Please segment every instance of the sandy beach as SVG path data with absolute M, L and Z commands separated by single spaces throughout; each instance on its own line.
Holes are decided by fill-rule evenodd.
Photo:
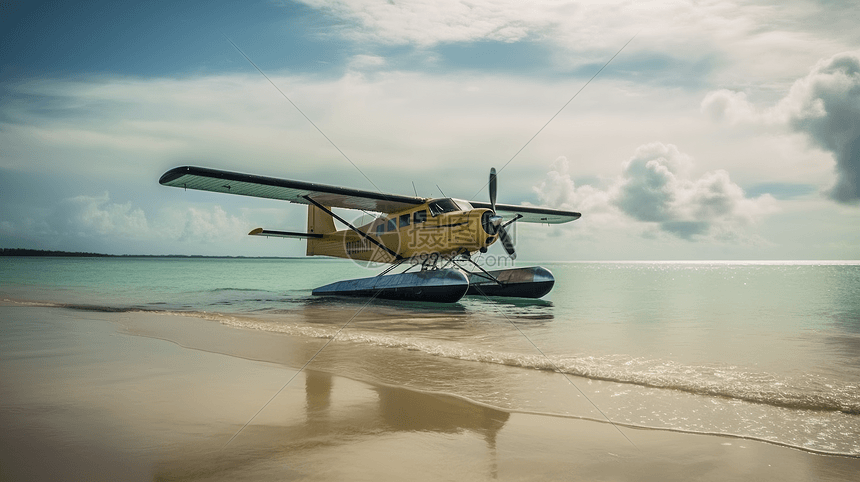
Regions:
M 327 341 L 225 326 L 209 320 L 148 313 L 112 313 L 5 303 L 0 309 L 2 381 L 0 385 L 0 479 L 5 480 L 419 480 L 729 480 L 856 480 L 860 459 L 821 455 L 753 440 L 622 427 L 585 420 L 503 411 L 455 397 L 349 379 L 310 366 L 296 373 Z M 340 350 L 338 343 L 331 343 L 323 353 Z

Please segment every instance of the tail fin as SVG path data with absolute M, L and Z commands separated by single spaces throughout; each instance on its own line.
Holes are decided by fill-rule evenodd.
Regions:
M 314 205 L 308 205 L 308 217 L 307 232 L 317 234 L 327 234 L 336 232 L 336 230 L 332 216 Z M 310 238 L 307 241 L 307 249 L 306 253 L 309 257 L 315 255 L 316 248 L 321 241 L 320 239 Z

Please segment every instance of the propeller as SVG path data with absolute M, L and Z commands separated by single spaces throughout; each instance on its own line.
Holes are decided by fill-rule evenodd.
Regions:
M 489 181 L 489 197 L 492 211 L 495 215 L 495 209 L 497 190 L 497 177 L 495 168 L 491 168 L 490 172 Z
M 500 239 L 506 252 L 512 259 L 516 259 L 516 254 L 514 248 L 513 242 L 504 225 L 501 224 L 502 218 L 496 214 L 497 179 L 496 169 L 491 167 L 489 179 L 489 198 L 493 215 L 488 218 L 488 227 L 492 226 L 492 230 L 488 229 L 488 232 L 498 233 Z
M 504 226 L 499 226 L 499 236 L 505 250 L 512 259 L 516 259 L 516 255 L 513 243 L 507 231 Z

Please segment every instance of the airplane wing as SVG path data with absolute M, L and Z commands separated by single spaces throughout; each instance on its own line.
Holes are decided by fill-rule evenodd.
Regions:
M 520 215 L 517 222 L 524 222 L 554 224 L 564 223 L 576 220 L 581 217 L 581 213 L 540 207 L 509 205 L 496 203 L 496 210 L 497 214 L 508 220 Z M 490 203 L 470 201 L 471 205 L 476 208 L 484 208 L 491 209 Z
M 163 185 L 182 188 L 282 200 L 302 204 L 310 204 L 304 196 L 308 197 L 325 206 L 388 213 L 399 211 L 426 202 L 424 198 L 383 193 L 298 181 L 273 178 L 191 166 L 184 166 L 172 169 L 163 174 L 158 183 Z

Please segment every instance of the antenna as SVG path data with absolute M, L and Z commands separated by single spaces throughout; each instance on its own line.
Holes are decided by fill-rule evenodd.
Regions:
M 417 189 L 416 189 L 414 181 L 412 181 L 413 188 L 415 193 L 415 196 L 418 197 Z
M 448 197 L 441 189 L 437 183 L 436 185 L 437 189 L 442 193 L 443 197 Z

